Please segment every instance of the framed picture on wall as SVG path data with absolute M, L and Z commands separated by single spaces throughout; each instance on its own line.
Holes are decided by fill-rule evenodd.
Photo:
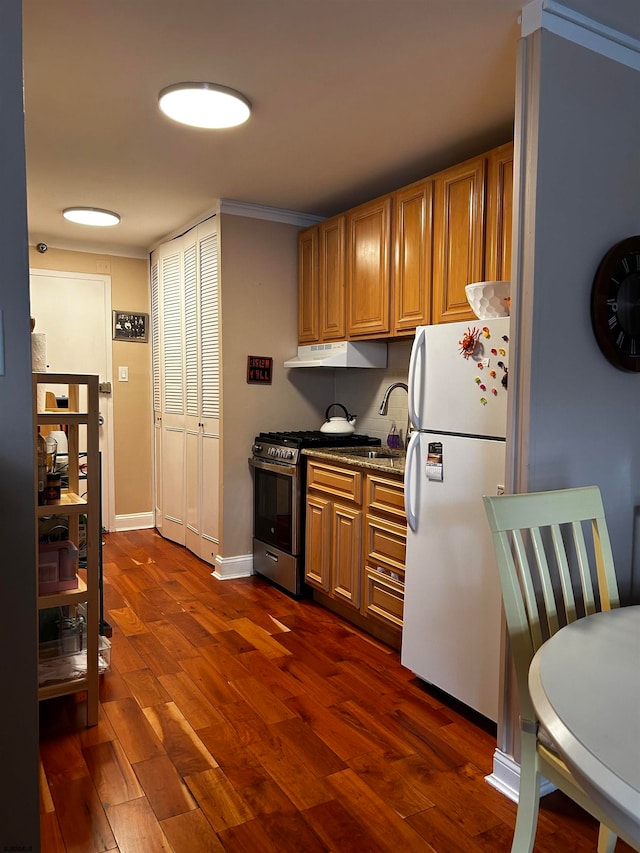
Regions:
M 147 342 L 148 338 L 148 321 L 149 315 L 145 313 L 141 313 L 113 310 L 113 340 L 143 342 Z

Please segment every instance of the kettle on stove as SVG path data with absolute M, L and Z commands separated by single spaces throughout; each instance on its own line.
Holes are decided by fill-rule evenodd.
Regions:
M 326 419 L 319 430 L 323 433 L 338 434 L 344 435 L 355 433 L 356 415 L 350 415 L 345 406 L 339 403 L 332 403 L 327 409 L 325 415 Z M 330 417 L 329 414 L 331 409 L 336 406 L 340 408 L 344 411 L 344 417 Z

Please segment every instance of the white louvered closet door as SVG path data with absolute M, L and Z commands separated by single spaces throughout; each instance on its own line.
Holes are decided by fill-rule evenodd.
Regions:
M 152 312 L 157 311 L 159 333 L 157 340 L 152 336 L 154 348 L 154 396 L 156 496 L 156 527 L 164 536 L 186 546 L 207 562 L 214 563 L 218 552 L 219 530 L 219 458 L 220 394 L 218 245 L 217 222 L 214 218 L 159 249 L 152 259 L 151 281 L 152 293 Z M 157 308 L 154 310 L 154 268 L 157 264 Z
M 209 226 L 200 226 L 198 248 L 199 280 L 199 313 L 198 317 L 199 363 L 198 385 L 201 432 L 199 479 L 199 531 L 197 547 L 191 548 L 204 560 L 214 565 L 218 553 L 219 537 L 220 399 L 219 303 L 219 270 L 218 233 Z
M 184 308 L 182 274 L 182 250 L 175 242 L 169 245 L 170 254 L 161 253 L 160 262 L 161 311 L 162 393 L 162 427 L 161 431 L 162 497 L 161 502 L 163 535 L 179 544 L 185 545 L 185 470 L 186 448 L 185 380 L 184 335 Z

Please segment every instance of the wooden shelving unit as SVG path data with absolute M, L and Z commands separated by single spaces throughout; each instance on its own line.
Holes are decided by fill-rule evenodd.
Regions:
M 67 481 L 58 499 L 38 506 L 36 485 L 36 512 L 39 530 L 36 568 L 38 572 L 42 540 L 46 541 L 46 530 L 53 526 L 68 531 L 67 538 L 83 555 L 83 569 L 75 558 L 76 587 L 38 595 L 37 602 L 41 625 L 53 624 L 54 608 L 58 609 L 59 635 L 55 638 L 43 639 L 42 626 L 39 633 L 39 699 L 43 699 L 83 691 L 87 692 L 87 726 L 97 724 L 99 673 L 108 659 L 99 641 L 99 571 L 101 526 L 100 509 L 98 377 L 93 375 L 33 373 L 33 397 L 35 426 L 44 433 L 53 426 L 66 432 L 68 444 Z M 51 386 L 67 386 L 68 408 L 47 408 L 42 402 Z M 71 627 L 68 638 L 64 638 L 63 623 Z M 37 429 L 34 448 L 37 473 Z

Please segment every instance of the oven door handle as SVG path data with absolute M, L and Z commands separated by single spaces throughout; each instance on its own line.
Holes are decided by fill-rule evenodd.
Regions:
M 257 468 L 275 473 L 279 473 L 293 477 L 297 474 L 299 470 L 297 466 L 275 461 L 273 462 L 250 457 L 248 461 L 252 468 Z

